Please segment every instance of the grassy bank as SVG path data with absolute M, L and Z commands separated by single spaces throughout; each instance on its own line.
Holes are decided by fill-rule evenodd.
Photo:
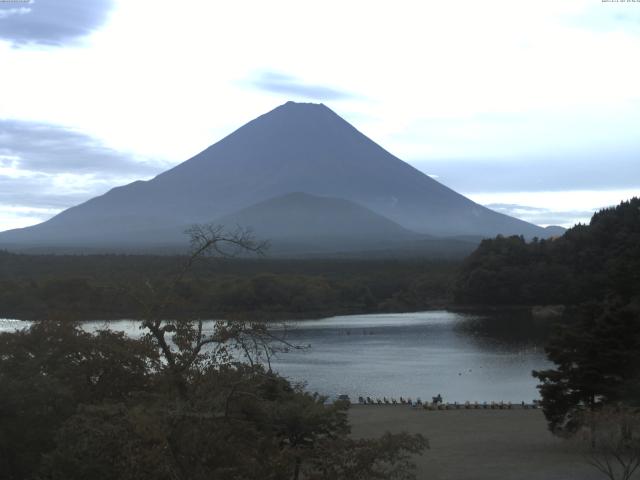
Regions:
M 548 432 L 546 423 L 541 410 L 459 410 L 429 411 L 402 406 L 365 406 L 353 405 L 349 413 L 353 436 L 360 438 L 377 437 L 386 431 L 397 432 L 421 433 L 429 439 L 430 449 L 416 459 L 419 479 L 441 480 L 594 480 L 603 478 L 584 460 L 584 446 L 554 437 Z

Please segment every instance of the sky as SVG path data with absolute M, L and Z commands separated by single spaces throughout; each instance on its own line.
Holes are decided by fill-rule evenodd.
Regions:
M 566 0 L 348 1 L 239 1 L 91 0 L 4 0 L 0 2 L 0 231 L 42 222 L 62 210 L 136 179 L 147 179 L 187 159 L 255 117 L 287 101 L 322 102 L 396 156 L 476 202 L 541 225 L 569 225 L 587 221 L 594 211 L 640 194 L 640 1 Z

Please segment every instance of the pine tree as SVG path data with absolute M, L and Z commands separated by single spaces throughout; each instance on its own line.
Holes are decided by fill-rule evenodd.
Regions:
M 548 358 L 556 364 L 556 368 L 532 373 L 542 382 L 538 387 L 542 397 L 542 406 L 551 431 L 558 434 L 571 434 L 584 423 L 584 413 L 599 409 L 603 405 L 620 403 L 633 404 L 638 402 L 637 389 L 640 373 L 640 316 L 638 310 L 629 305 L 624 307 L 608 304 L 591 304 L 583 306 L 577 314 L 577 320 L 561 327 L 546 348 Z

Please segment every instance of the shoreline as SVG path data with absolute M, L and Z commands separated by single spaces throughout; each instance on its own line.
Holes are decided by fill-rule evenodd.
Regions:
M 436 411 L 457 410 L 526 410 L 541 409 L 538 400 L 535 400 L 531 403 L 523 402 L 499 401 L 477 401 L 455 402 L 441 402 L 437 403 L 429 402 L 423 402 L 419 399 L 414 401 L 410 398 L 397 400 L 391 397 L 385 402 L 378 399 L 371 399 L 368 397 L 364 402 L 358 401 L 349 403 L 353 407 L 357 406 L 361 408 L 365 407 L 374 408 L 384 407 L 405 408 L 416 410 Z
M 212 317 L 227 317 L 231 319 L 254 319 L 268 323 L 275 323 L 283 321 L 311 321 L 342 316 L 371 315 L 387 315 L 443 311 L 447 311 L 453 313 L 485 315 L 500 313 L 515 313 L 531 315 L 533 309 L 541 307 L 540 305 L 510 305 L 498 306 L 476 305 L 460 305 L 449 303 L 439 303 L 419 308 L 412 308 L 392 310 L 380 309 L 341 309 L 322 311 L 296 312 L 268 312 L 260 311 L 211 313 Z M 81 320 L 75 318 L 71 321 L 90 322 L 140 321 L 144 319 L 123 315 L 105 315 L 95 314 Z M 29 322 L 46 321 L 51 319 L 41 319 L 31 318 L 29 314 L 23 318 L 16 318 L 0 313 L 0 320 Z M 180 321 L 196 321 L 200 318 L 182 319 Z

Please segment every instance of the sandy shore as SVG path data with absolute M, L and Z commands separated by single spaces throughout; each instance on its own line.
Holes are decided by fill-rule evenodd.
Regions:
M 431 449 L 416 459 L 419 479 L 442 480 L 594 480 L 605 478 L 586 462 L 582 445 L 555 438 L 548 431 L 541 410 L 462 410 L 428 411 L 402 406 L 366 406 L 354 405 L 349 412 L 353 435 L 357 437 L 372 437 L 382 435 L 385 431 L 398 432 L 421 433 L 429 439 Z

